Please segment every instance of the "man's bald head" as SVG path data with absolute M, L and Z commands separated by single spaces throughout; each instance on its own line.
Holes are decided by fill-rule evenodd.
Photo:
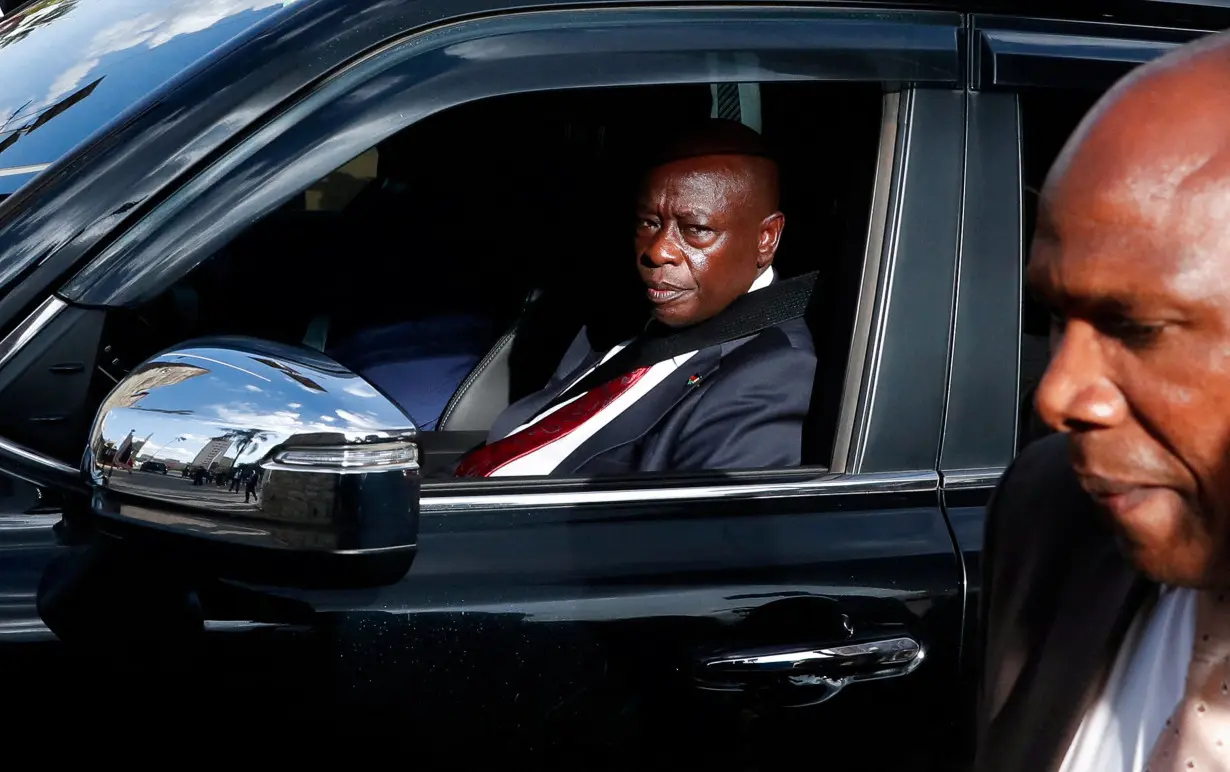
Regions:
M 1042 196 L 1040 217 L 1046 219 L 1057 196 L 1090 193 L 1079 186 L 1095 179 L 1103 189 L 1094 200 L 1135 205 L 1154 217 L 1162 212 L 1156 207 L 1162 200 L 1195 203 L 1209 202 L 1206 194 L 1218 192 L 1230 171 L 1230 80 L 1230 35 L 1220 34 L 1203 39 L 1135 70 L 1108 92 L 1083 120 L 1054 163 Z M 1075 162 L 1080 163 L 1080 175 L 1067 174 Z
M 1155 579 L 1180 585 L 1230 587 L 1230 36 L 1218 35 L 1190 45 L 1135 71 L 1109 92 L 1081 123 L 1052 168 L 1042 194 L 1029 271 L 1030 285 L 1056 311 L 1052 362 L 1037 392 L 1038 411 L 1051 426 L 1069 435 L 1073 464 L 1087 490 L 1104 505 L 1134 562 Z
M 657 320 L 671 327 L 688 326 L 715 316 L 746 291 L 773 261 L 786 220 L 778 208 L 777 166 L 770 158 L 758 133 L 739 123 L 715 119 L 690 128 L 663 145 L 641 185 L 637 203 L 637 227 L 635 243 L 639 269 Z
M 686 126 L 677 133 L 652 157 L 651 172 L 659 167 L 706 157 L 721 157 L 742 168 L 746 182 L 755 193 L 758 205 L 766 209 L 765 214 L 777 210 L 779 203 L 779 180 L 778 167 L 761 135 L 741 122 L 723 119 L 711 119 Z

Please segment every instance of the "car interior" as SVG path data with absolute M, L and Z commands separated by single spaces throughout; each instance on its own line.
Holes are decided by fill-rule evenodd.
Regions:
M 458 387 L 422 444 L 425 473 L 450 468 L 460 454 L 482 442 L 489 425 L 508 404 L 544 386 L 568 345 L 584 327 L 595 347 L 604 348 L 632 336 L 648 317 L 632 251 L 632 209 L 638 162 L 663 135 L 662 127 L 717 115 L 720 91 L 717 85 L 698 84 L 543 92 L 494 98 L 449 109 L 395 134 L 252 226 L 153 301 L 135 309 L 108 309 L 74 409 L 82 412 L 66 421 L 82 432 L 49 432 L 35 420 L 0 428 L 0 434 L 76 465 L 80 444 L 56 438 L 85 436 L 94 409 L 123 375 L 160 350 L 203 335 L 240 334 L 329 351 L 359 330 L 446 313 L 477 313 L 495 319 L 487 353 Z M 818 270 L 817 290 L 806 316 L 820 359 L 805 438 L 804 465 L 824 468 L 829 462 L 855 315 L 876 165 L 883 94 L 881 84 L 744 84 L 738 91 L 739 119 L 760 130 L 778 159 L 787 224 L 774 266 L 783 278 Z M 24 389 L 0 384 L 0 399 L 25 397 L 39 417 L 40 387 L 28 380 Z M 67 355 L 52 352 L 28 377 L 44 375 Z

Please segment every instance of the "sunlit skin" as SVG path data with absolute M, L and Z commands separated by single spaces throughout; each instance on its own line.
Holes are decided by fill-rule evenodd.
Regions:
M 1177 586 L 1230 589 L 1230 39 L 1220 38 L 1154 63 L 1110 93 L 1082 124 L 1057 161 L 1043 190 L 1028 276 L 1032 292 L 1054 309 L 1051 363 L 1037 391 L 1036 407 L 1048 425 L 1068 435 L 1072 463 L 1084 486 L 1113 521 L 1125 552 L 1147 576 Z
M 657 166 L 645 178 L 637 204 L 635 245 L 639 268 L 656 319 L 669 327 L 685 327 L 712 317 L 749 289 L 752 283 L 772 264 L 786 220 L 778 208 L 776 167 L 767 159 L 728 153 L 687 158 Z

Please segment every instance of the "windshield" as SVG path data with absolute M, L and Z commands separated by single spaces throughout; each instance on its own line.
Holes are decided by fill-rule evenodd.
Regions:
M 17 189 L 70 148 L 203 55 L 293 1 L 289 0 L 39 0 L 0 18 L 0 132 L 0 197 Z

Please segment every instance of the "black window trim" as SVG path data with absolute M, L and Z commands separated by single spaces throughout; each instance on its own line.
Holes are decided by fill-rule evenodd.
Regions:
M 1105 89 L 1133 68 L 1214 31 L 1201 29 L 1156 27 L 1110 22 L 1074 21 L 978 14 L 971 16 L 969 28 L 971 37 L 969 76 L 974 90 L 1011 90 L 1041 87 L 1080 87 Z
M 990 486 L 1015 456 L 1020 398 L 1019 387 L 1022 281 L 1023 213 L 1020 109 L 1016 93 L 968 93 L 967 98 L 967 134 L 961 239 L 940 469 L 948 487 L 974 487 L 974 479 Z
M 875 348 L 868 357 L 856 423 L 858 447 L 845 471 L 855 473 L 937 468 L 943 427 L 943 413 L 959 236 L 965 116 L 963 89 L 910 89 L 903 92 L 895 174 L 890 200 L 890 225 L 884 233 L 880 291 L 876 298 Z

